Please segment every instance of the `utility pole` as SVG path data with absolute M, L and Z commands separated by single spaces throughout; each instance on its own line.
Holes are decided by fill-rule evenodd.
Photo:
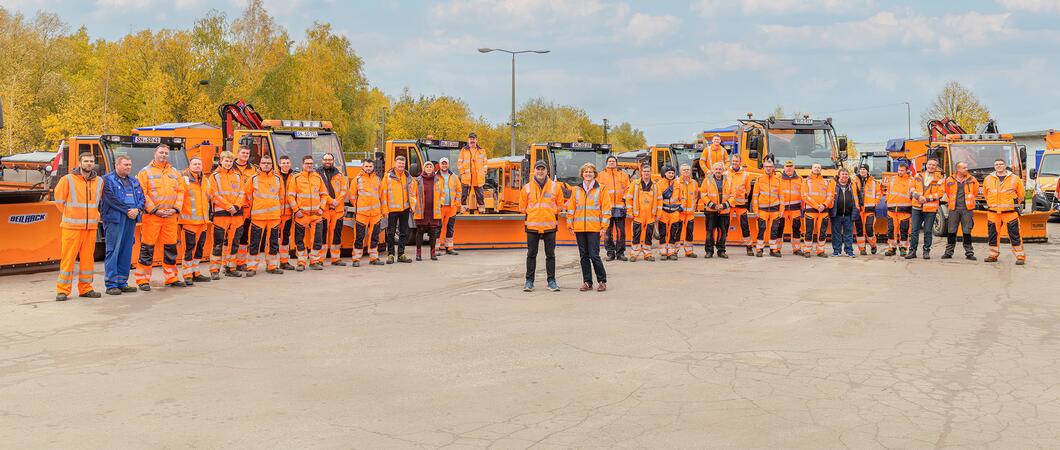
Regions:
M 603 118 L 603 124 L 604 138 L 603 140 L 605 144 L 609 143 L 608 138 L 609 126 L 609 122 L 607 118 Z
M 386 134 L 385 132 L 386 128 L 386 116 L 387 108 L 383 108 L 381 112 L 381 124 L 380 143 L 379 147 L 385 150 Z
M 510 147 L 510 155 L 515 157 L 516 147 L 516 120 L 515 116 L 516 112 L 515 87 L 515 71 L 516 67 L 515 60 L 516 55 L 526 53 L 544 54 L 551 52 L 548 50 L 529 50 L 511 51 L 503 49 L 485 48 L 478 48 L 479 53 L 487 53 L 495 51 L 507 53 L 511 55 L 511 65 L 512 69 L 511 78 L 511 105 L 510 128 L 511 136 Z
M 904 102 L 907 107 L 907 138 L 911 140 L 911 109 L 910 102 Z

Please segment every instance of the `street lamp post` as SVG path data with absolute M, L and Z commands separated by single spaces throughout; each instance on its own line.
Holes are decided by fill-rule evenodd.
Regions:
M 511 107 L 510 126 L 511 132 L 510 155 L 515 157 L 516 147 L 516 133 L 515 129 L 516 125 L 515 118 L 516 109 L 515 96 L 515 56 L 519 54 L 528 53 L 544 54 L 550 52 L 550 50 L 526 50 L 512 51 L 503 49 L 485 48 L 478 48 L 479 53 L 487 53 L 495 51 L 507 53 L 511 55 L 511 65 L 512 69 L 511 78 Z

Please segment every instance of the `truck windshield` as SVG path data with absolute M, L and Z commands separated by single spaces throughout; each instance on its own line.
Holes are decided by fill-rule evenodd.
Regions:
M 674 149 L 672 150 L 675 162 L 674 167 L 679 170 L 680 166 L 686 164 L 694 169 L 697 165 L 696 161 L 698 161 L 702 150 L 697 150 L 693 148 L 687 149 Z
M 155 150 L 158 145 L 152 144 L 148 145 L 126 144 L 109 144 L 107 148 L 112 154 L 114 158 L 121 156 L 126 156 L 131 159 L 132 167 L 132 174 L 136 174 L 153 160 Z M 188 159 L 184 148 L 171 148 L 169 154 L 169 162 L 178 172 L 185 170 L 188 166 Z
M 1052 155 L 1047 155 L 1043 156 L 1038 169 L 1039 176 L 1060 177 L 1060 154 L 1054 154 Z
M 793 161 L 796 169 L 809 169 L 814 164 L 820 164 L 824 169 L 836 168 L 836 163 L 833 159 L 834 149 L 834 140 L 831 130 L 793 129 L 769 129 L 768 134 L 768 152 L 773 155 L 778 166 L 789 160 Z
M 427 160 L 439 163 L 441 158 L 445 157 L 448 158 L 451 172 L 458 172 L 458 162 L 460 150 L 459 148 L 451 148 L 433 147 L 421 145 L 421 148 L 424 152 Z
M 593 163 L 596 167 L 598 171 L 605 167 L 606 158 L 610 153 L 606 150 L 583 150 L 561 149 L 554 149 L 553 154 L 555 159 L 556 173 L 556 180 L 562 182 L 572 185 L 579 184 L 581 180 L 579 173 L 581 166 L 586 163 Z
M 878 178 L 887 170 L 888 160 L 888 156 L 882 156 L 868 155 L 866 156 L 862 156 L 859 161 L 859 165 L 864 164 L 868 166 L 869 174 L 870 176 Z
M 996 159 L 1003 159 L 1010 168 L 1012 163 L 1012 156 L 1014 152 L 1014 144 L 955 144 L 951 146 L 952 162 L 954 166 L 958 163 L 963 162 L 968 165 L 969 170 L 986 169 L 993 170 L 993 164 Z
M 343 168 L 345 159 L 337 137 L 334 133 L 328 132 L 297 133 L 293 131 L 278 131 L 273 133 L 273 137 L 277 158 L 286 155 L 292 160 L 292 167 L 301 167 L 301 159 L 307 155 L 312 155 L 315 163 L 319 165 L 324 154 L 331 153 L 336 159 L 336 165 Z

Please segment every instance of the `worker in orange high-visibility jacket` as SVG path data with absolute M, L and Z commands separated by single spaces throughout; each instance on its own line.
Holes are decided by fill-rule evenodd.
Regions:
M 914 177 L 914 191 L 912 198 L 911 231 L 909 250 L 905 259 L 915 259 L 920 241 L 920 236 L 922 229 L 924 234 L 923 259 L 930 259 L 930 254 L 934 233 L 934 225 L 941 200 L 944 195 L 943 180 L 938 161 L 934 159 L 928 159 L 926 163 L 924 173 Z
M 210 225 L 208 187 L 209 183 L 204 177 L 202 159 L 196 155 L 189 159 L 189 166 L 182 174 L 182 180 L 184 184 L 184 207 L 178 218 L 184 245 L 184 251 L 182 261 L 182 274 L 185 284 L 190 286 L 197 282 L 210 282 L 210 277 L 204 274 L 201 268 L 207 232 Z
M 330 199 L 323 179 L 316 173 L 314 161 L 312 155 L 307 155 L 302 158 L 302 171 L 290 177 L 287 183 L 287 201 L 294 215 L 294 238 L 298 252 L 298 264 L 295 271 L 304 271 L 307 266 L 312 270 L 323 270 L 323 254 L 322 249 L 325 244 L 325 232 L 324 227 L 320 225 L 327 203 Z M 307 232 L 312 238 L 311 251 L 307 256 L 306 241 Z
M 344 173 L 344 169 L 336 166 L 336 157 L 331 153 L 326 153 L 322 158 L 322 165 L 318 173 L 324 181 L 329 197 L 325 207 L 322 224 L 325 228 L 325 251 L 330 252 L 330 263 L 335 266 L 344 266 L 347 264 L 341 261 L 340 249 L 343 220 L 345 216 L 345 203 L 348 196 L 348 191 L 349 182 Z
M 60 244 L 61 256 L 56 285 L 56 301 L 66 301 L 71 293 L 74 279 L 78 281 L 78 292 L 80 297 L 89 298 L 98 298 L 102 295 L 93 289 L 94 271 L 94 261 L 93 257 L 100 216 L 98 209 L 103 187 L 103 180 L 95 174 L 95 157 L 90 153 L 86 152 L 79 155 L 79 166 L 73 169 L 59 180 L 54 189 L 55 204 L 61 215 L 60 229 L 61 237 Z
M 366 246 L 368 247 L 369 265 L 385 265 L 380 259 L 378 250 L 381 232 L 380 227 L 381 219 L 387 215 L 387 206 L 384 199 L 385 195 L 381 178 L 375 174 L 374 160 L 362 160 L 361 173 L 352 179 L 349 189 L 349 201 L 355 211 L 355 239 L 352 263 L 353 267 L 359 267 Z
M 898 252 L 904 257 L 907 253 L 910 224 L 912 209 L 912 195 L 915 190 L 915 181 L 908 172 L 908 163 L 903 162 L 899 165 L 897 175 L 892 177 L 888 181 L 886 197 L 886 203 L 888 211 L 888 249 L 885 253 L 886 256 L 893 256 Z
M 685 257 L 694 258 L 698 257 L 694 252 L 694 221 L 696 212 L 701 209 L 699 204 L 700 196 L 699 191 L 700 185 L 692 176 L 692 168 L 690 164 L 681 164 L 679 168 L 679 176 L 676 181 L 677 184 L 683 193 L 682 209 L 679 215 L 680 222 L 677 245 L 683 252 Z
M 704 212 L 706 225 L 706 234 L 704 246 L 705 252 L 705 258 L 712 258 L 716 252 L 719 258 L 727 259 L 726 248 L 726 241 L 729 228 L 730 207 L 732 200 L 732 191 L 731 180 L 726 176 L 724 164 L 720 162 L 715 162 L 710 173 L 706 175 L 698 191 L 699 203 Z
M 163 270 L 166 287 L 185 287 L 176 266 L 178 232 L 179 226 L 177 222 L 183 208 L 184 194 L 184 184 L 180 173 L 168 163 L 170 148 L 163 144 L 156 148 L 152 162 L 141 170 L 137 176 L 145 195 L 145 213 L 141 227 L 141 243 L 138 266 L 136 275 L 138 287 L 143 291 L 149 291 L 154 258 L 155 246 L 160 243 L 163 247 Z
M 412 193 L 415 186 L 413 178 L 405 169 L 406 160 L 403 155 L 395 158 L 394 167 L 387 172 L 383 178 L 385 197 L 388 211 L 386 237 L 388 255 L 386 263 L 391 265 L 395 262 L 406 263 L 411 263 L 412 259 L 405 255 L 405 249 L 410 230 L 411 211 L 415 208 L 415 199 Z
M 854 216 L 854 230 L 857 246 L 861 255 L 867 255 L 866 245 L 870 245 L 872 254 L 877 254 L 877 238 L 875 230 L 876 207 L 882 195 L 883 185 L 871 176 L 867 165 L 862 164 L 858 169 L 854 182 L 855 191 L 858 195 L 858 203 L 861 207 L 861 211 Z
M 289 180 L 294 173 L 291 169 L 292 163 L 290 157 L 286 155 L 279 156 L 277 175 L 281 178 L 282 189 L 283 209 L 281 215 L 281 225 L 279 255 L 280 267 L 281 270 L 295 270 L 294 266 L 290 264 L 291 257 L 296 259 L 296 254 L 292 250 L 291 242 L 293 231 L 293 223 L 292 211 L 287 200 L 287 185 Z
M 596 181 L 597 169 L 593 163 L 584 163 L 579 171 L 582 182 L 573 187 L 567 206 L 567 223 L 569 232 L 575 235 L 579 250 L 583 284 L 579 291 L 585 292 L 592 289 L 593 283 L 592 274 L 596 274 L 598 292 L 606 291 L 607 276 L 599 254 L 600 240 L 605 234 L 609 224 L 612 207 L 610 198 L 603 194 L 603 187 Z M 673 180 L 673 172 L 670 176 L 671 184 Z
M 438 240 L 436 253 L 450 255 L 458 255 L 454 244 L 456 216 L 460 211 L 462 200 L 462 187 L 460 182 L 459 175 L 451 172 L 448 158 L 442 157 L 439 161 L 439 168 L 438 173 L 441 192 L 441 206 L 442 234 Z
M 943 182 L 944 199 L 948 207 L 948 213 L 946 219 L 947 244 L 942 259 L 951 259 L 956 246 L 957 230 L 961 228 L 966 260 L 976 260 L 972 243 L 972 229 L 974 225 L 974 212 L 976 205 L 976 198 L 980 192 L 980 185 L 977 179 L 970 174 L 967 163 L 962 161 L 955 164 L 956 171 Z
M 730 212 L 730 223 L 739 224 L 742 239 L 740 245 L 744 245 L 748 256 L 754 256 L 754 244 L 751 238 L 750 226 L 748 214 L 749 200 L 752 188 L 752 176 L 744 169 L 739 154 L 734 154 L 730 159 L 730 167 L 727 173 L 731 183 L 731 196 L 732 200 Z
M 1007 231 L 1010 244 L 1013 253 L 1016 258 L 1016 265 L 1024 265 L 1026 260 L 1020 232 L 1019 210 L 1023 207 L 1025 199 L 1025 189 L 1021 179 L 1008 170 L 1007 165 L 1003 159 L 997 159 L 994 163 L 995 171 L 985 177 L 982 187 L 987 206 L 989 256 L 983 261 L 988 262 L 996 262 L 1000 254 L 1000 230 L 1004 227 Z
M 247 269 L 246 264 L 248 254 L 249 230 L 251 220 L 249 208 L 245 208 L 241 211 L 243 216 L 243 221 L 238 242 L 236 261 L 238 270 L 245 273 Z M 251 153 L 250 147 L 243 145 L 237 150 L 234 169 L 241 174 L 243 187 L 248 183 L 251 177 L 257 173 L 257 167 L 250 161 Z M 249 206 L 250 202 L 250 198 L 246 198 L 244 204 Z
M 676 180 L 676 169 L 672 166 L 665 166 L 663 170 L 663 175 L 657 183 L 662 199 L 662 203 L 657 214 L 657 219 L 660 247 L 661 260 L 677 260 L 678 250 L 676 244 L 679 240 L 681 219 L 680 213 L 683 209 L 684 197 L 687 193 L 682 190 Z
M 211 203 L 213 231 L 213 247 L 211 253 L 211 279 L 218 280 L 223 266 L 225 277 L 242 277 L 243 273 L 238 270 L 237 254 L 239 243 L 243 233 L 243 212 L 246 208 L 246 197 L 242 174 L 234 166 L 235 156 L 230 151 L 223 151 L 219 156 L 219 165 L 208 178 L 208 195 Z
M 626 238 L 625 234 L 626 214 L 624 198 L 630 183 L 629 175 L 617 167 L 617 158 L 613 155 L 609 155 L 606 159 L 606 166 L 596 178 L 604 190 L 604 194 L 610 197 L 613 205 L 612 216 L 605 242 L 606 260 L 611 261 L 617 259 L 625 261 Z
M 416 261 L 422 261 L 422 248 L 424 234 L 428 235 L 428 248 L 430 260 L 438 260 L 436 247 L 437 239 L 441 229 L 441 200 L 442 194 L 440 186 L 440 179 L 435 172 L 435 166 L 433 161 L 424 161 L 420 176 L 414 178 L 414 188 L 410 191 L 412 195 L 413 215 L 416 226 L 414 236 L 414 242 L 416 250 Z
M 721 136 L 716 134 L 711 138 L 711 142 L 704 149 L 701 153 L 699 161 L 699 165 L 704 178 L 711 172 L 714 164 L 720 162 L 725 166 L 729 164 L 728 159 L 728 154 L 727 150 L 721 143 Z
M 831 228 L 829 218 L 835 194 L 835 188 L 832 180 L 824 178 L 822 174 L 822 166 L 816 163 L 811 166 L 811 174 L 804 180 L 802 194 L 807 246 L 803 256 L 810 258 L 812 253 L 823 258 L 827 257 L 825 250 L 825 237 Z
M 265 260 L 267 272 L 271 274 L 283 274 L 283 270 L 279 268 L 279 248 L 282 212 L 287 201 L 282 179 L 274 170 L 271 155 L 265 154 L 260 159 L 258 172 L 254 175 L 246 185 L 247 195 L 250 200 L 251 222 L 249 244 L 248 269 L 247 276 L 255 276 L 260 266 L 260 259 L 258 255 L 262 248 L 262 243 L 267 241 Z
M 783 192 L 784 183 L 781 175 L 775 171 L 775 166 L 772 159 L 765 159 L 762 164 L 764 173 L 756 182 L 751 192 L 751 211 L 757 218 L 757 228 L 756 257 L 762 257 L 768 233 L 768 245 L 770 249 L 770 255 L 774 257 L 781 257 L 780 242 L 783 238 L 784 227 L 783 214 Z
M 624 197 L 625 209 L 632 221 L 632 252 L 629 258 L 629 262 L 636 262 L 639 258 L 648 261 L 655 261 L 652 246 L 652 236 L 656 229 L 657 215 L 661 211 L 662 201 L 661 193 L 652 177 L 650 163 L 643 163 L 640 169 L 640 179 L 630 184 Z
M 537 259 L 540 243 L 544 241 L 546 261 L 546 277 L 548 288 L 552 291 L 559 291 L 560 289 L 556 280 L 556 258 L 555 254 L 559 212 L 563 207 L 563 194 L 558 182 L 549 179 L 546 162 L 539 160 L 535 163 L 533 178 L 520 191 L 519 209 L 526 215 L 524 225 L 527 241 L 527 252 L 524 291 L 532 291 L 534 287 Z
M 791 243 L 792 253 L 796 255 L 803 255 L 802 236 L 803 212 L 803 179 L 795 172 L 794 163 L 790 160 L 786 160 L 781 177 L 781 192 L 783 215 L 781 227 L 782 232 L 787 224 L 791 223 Z M 782 249 L 783 246 L 783 237 L 777 242 Z
M 473 189 L 475 206 L 480 214 L 485 214 L 484 195 L 483 187 L 486 179 L 487 150 L 478 145 L 477 133 L 469 133 L 468 138 L 468 143 L 459 151 L 458 167 L 462 189 L 461 197 L 463 201 L 462 211 L 466 213 L 471 200 L 470 194 Z

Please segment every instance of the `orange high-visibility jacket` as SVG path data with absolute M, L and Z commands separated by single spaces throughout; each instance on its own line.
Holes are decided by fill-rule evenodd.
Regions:
M 274 171 L 258 171 L 246 185 L 247 195 L 251 200 L 251 218 L 257 220 L 280 220 L 285 203 L 289 202 L 287 198 L 283 196 L 285 190 L 280 176 Z
M 975 210 L 975 202 L 980 190 L 980 185 L 977 179 L 973 176 L 969 174 L 964 182 L 963 188 L 964 192 L 965 208 L 970 211 Z M 946 178 L 943 188 L 944 190 L 944 199 L 951 210 L 956 208 L 955 202 L 958 197 L 957 189 L 960 184 L 955 174 Z
M 287 180 L 295 174 L 294 172 L 288 172 L 286 179 L 279 169 L 274 169 L 276 173 L 280 178 L 281 182 L 281 194 L 282 204 L 281 219 L 285 221 L 291 218 L 291 209 L 288 201 L 287 182 Z
M 250 181 L 251 177 L 258 172 L 258 168 L 252 164 L 240 165 L 237 160 L 233 165 L 233 169 L 241 175 L 242 186 L 244 186 Z M 245 218 L 250 216 L 250 208 L 243 208 L 242 214 Z M 251 203 L 251 198 L 246 197 L 243 204 L 249 206 Z M 243 189 L 243 190 L 245 194 L 245 189 Z
M 747 208 L 748 204 L 748 195 L 750 194 L 752 185 L 752 176 L 745 170 L 741 169 L 737 171 L 729 170 L 726 175 L 731 179 L 732 197 L 731 205 L 735 208 Z
M 700 208 L 700 185 L 694 179 L 690 177 L 686 180 L 682 177 L 676 177 L 677 186 L 682 190 L 682 210 L 680 214 L 683 220 L 690 220 Z
M 387 214 L 386 203 L 382 200 L 384 195 L 383 182 L 374 174 L 361 173 L 352 180 L 349 190 L 349 199 L 356 211 L 356 221 L 366 225 L 377 223 Z
M 234 206 L 235 208 L 245 209 L 247 196 L 246 195 L 242 174 L 234 168 L 228 169 L 218 166 L 216 171 L 211 174 L 208 184 L 208 193 L 215 215 L 229 216 L 227 209 Z M 241 211 L 236 211 L 235 216 L 243 215 Z
M 184 208 L 179 215 L 178 224 L 193 225 L 200 225 L 210 223 L 209 210 L 210 206 L 208 192 L 209 182 L 204 179 L 204 174 L 200 173 L 197 175 L 188 170 L 183 171 L 184 195 Z
M 805 211 L 812 212 L 818 212 L 817 207 L 823 207 L 823 212 L 827 212 L 832 207 L 834 198 L 834 188 L 832 180 L 827 179 L 820 175 L 811 175 L 804 179 L 802 197 Z
M 436 173 L 440 180 L 439 188 L 442 192 L 442 206 L 459 207 L 462 205 L 462 187 L 458 175 L 448 172 L 444 173 L 440 171 Z M 446 197 L 446 189 L 448 189 L 448 200 Z
M 487 160 L 486 155 L 486 150 L 480 146 L 474 149 L 466 146 L 460 150 L 458 162 L 458 167 L 460 174 L 460 179 L 461 183 L 474 187 L 480 187 L 484 185 L 487 171 L 486 164 Z
M 728 177 L 723 175 L 721 191 L 718 187 L 717 181 L 714 175 L 710 173 L 703 181 L 699 190 L 700 201 L 705 211 L 714 212 L 728 212 L 732 199 L 732 190 L 731 181 Z
M 160 209 L 173 208 L 179 213 L 182 209 L 184 196 L 184 185 L 180 175 L 169 163 L 157 163 L 153 161 L 137 174 L 138 180 L 143 188 L 145 196 L 145 209 L 150 215 Z
M 329 193 L 328 201 L 325 210 L 331 212 L 341 210 L 344 212 L 345 208 L 344 204 L 348 194 L 348 190 L 349 182 L 347 178 L 337 166 L 336 169 L 336 174 L 329 179 L 331 187 L 335 195 L 333 196 Z M 338 198 L 338 205 L 334 207 L 331 203 Z M 317 173 L 324 179 L 323 175 L 318 171 Z M 325 180 L 327 184 L 329 181 Z M 327 192 L 327 185 L 325 189 Z
M 985 177 L 982 187 L 988 210 L 995 212 L 1005 212 L 1014 211 L 1017 206 L 1022 206 L 1025 199 L 1025 190 L 1022 181 L 1008 170 L 1001 178 L 994 171 Z
M 323 180 L 316 172 L 306 172 L 304 171 L 290 176 L 287 183 L 287 201 L 293 213 L 301 211 L 304 215 L 313 216 L 320 216 L 324 207 L 324 203 L 328 201 L 329 197 Z
M 882 194 L 880 181 L 875 180 L 872 176 L 868 176 L 863 183 L 860 177 L 854 177 L 854 185 L 860 197 L 860 204 L 867 210 L 874 210 Z
M 386 174 L 383 179 L 387 202 L 387 208 L 389 212 L 401 212 L 415 207 L 415 200 L 412 193 L 414 188 L 414 181 L 410 175 L 405 171 L 399 174 L 392 168 Z
M 657 182 L 658 189 L 662 198 L 660 208 L 657 214 L 657 220 L 667 224 L 671 224 L 680 221 L 680 212 L 677 211 L 667 212 L 666 209 L 674 209 L 681 206 L 684 202 L 683 196 L 686 194 L 681 188 L 676 178 L 672 180 L 662 177 Z M 666 193 L 667 189 L 671 189 L 670 198 L 666 198 Z
M 944 194 L 942 183 L 943 179 L 940 175 L 936 175 L 930 182 L 926 182 L 926 175 L 917 175 L 914 180 L 914 191 L 920 195 L 920 199 L 912 198 L 912 204 L 913 208 L 922 210 L 924 212 L 937 212 L 940 204 L 940 201 Z
M 63 176 L 56 185 L 53 193 L 55 203 L 59 210 L 62 217 L 60 227 L 64 229 L 93 230 L 97 229 L 100 219 L 98 206 L 102 194 L 103 178 L 91 174 L 89 179 L 82 175 L 79 168 L 75 168 L 71 173 Z
M 531 177 L 531 181 L 524 186 L 520 194 L 520 211 L 526 214 L 524 226 L 526 230 L 541 233 L 557 230 L 558 226 L 558 213 L 562 208 L 563 196 L 558 183 L 550 179 L 546 179 L 545 184 L 541 185 Z
M 803 199 L 802 195 L 803 179 L 795 172 L 791 177 L 781 172 L 780 176 L 781 184 L 781 201 L 784 211 L 801 211 Z
M 649 179 L 648 184 L 646 189 L 642 180 L 634 181 L 628 188 L 624 198 L 624 202 L 631 218 L 636 222 L 643 224 L 650 224 L 655 222 L 658 214 L 661 210 L 662 202 L 661 192 L 658 189 L 657 183 Z
M 604 190 L 604 195 L 610 196 L 613 206 L 616 208 L 625 209 L 624 197 L 630 184 L 630 180 L 628 174 L 621 170 L 617 169 L 604 169 L 597 175 L 596 180 L 600 183 Z
M 911 197 L 911 193 L 915 191 L 915 185 L 916 181 L 907 174 L 903 176 L 896 175 L 889 180 L 888 184 L 886 202 L 888 210 L 896 212 L 910 213 L 912 204 Z
M 426 202 L 419 199 L 425 199 L 423 176 L 413 178 L 414 185 L 414 189 L 410 191 L 412 194 L 411 199 L 414 215 L 414 219 L 423 219 L 424 215 L 424 207 Z M 441 220 L 441 214 L 442 190 L 440 184 L 440 178 L 436 176 L 435 183 L 432 188 L 433 204 L 433 217 L 437 220 Z
M 612 204 L 609 197 L 603 194 L 603 190 L 599 182 L 594 180 L 589 190 L 585 190 L 584 185 L 580 183 L 572 187 L 572 193 L 567 206 L 567 215 L 568 225 L 576 232 L 597 232 L 607 229 L 611 215 Z
M 725 165 L 728 165 L 727 157 L 728 158 L 727 150 L 720 144 L 716 146 L 711 143 L 706 146 L 702 152 L 699 161 L 700 167 L 705 177 L 710 174 L 714 163 L 720 162 Z
M 752 196 L 752 208 L 755 212 L 772 210 L 778 212 L 782 210 L 783 202 L 783 179 L 779 173 L 775 173 L 771 176 L 764 174 L 758 178 L 754 186 Z

